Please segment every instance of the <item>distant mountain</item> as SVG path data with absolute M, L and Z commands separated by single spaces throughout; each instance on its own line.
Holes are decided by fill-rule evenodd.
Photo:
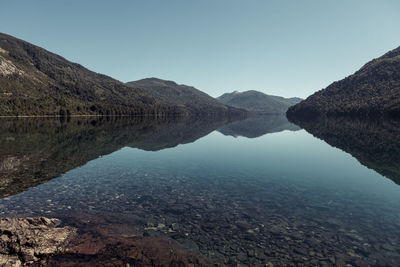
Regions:
M 315 117 L 323 115 L 341 115 L 364 116 L 362 117 L 387 115 L 393 117 L 400 117 L 400 46 L 382 56 L 367 63 L 361 69 L 350 76 L 340 81 L 333 83 L 324 89 L 315 93 L 300 103 L 292 107 L 288 111 L 288 117 Z
M 120 82 L 110 77 L 90 71 L 79 64 L 73 63 L 57 55 L 24 41 L 8 35 L 0 33 L 0 116 L 36 116 L 40 115 L 51 116 L 90 115 L 146 115 L 150 116 L 161 115 L 191 115 L 193 111 L 223 115 L 230 114 L 228 112 L 245 113 L 237 109 L 230 108 L 206 98 L 206 94 L 199 92 L 193 95 L 193 102 L 199 101 L 195 109 L 191 109 L 191 105 L 181 105 L 190 97 L 177 101 L 167 101 L 169 97 L 164 97 L 160 94 L 151 94 L 140 88 Z M 181 97 L 178 93 L 177 98 Z
M 301 128 L 292 123 L 289 122 L 284 114 L 279 114 L 277 115 L 251 116 L 243 120 L 235 121 L 221 127 L 218 131 L 225 135 L 234 136 L 232 137 L 243 136 L 249 138 L 255 138 L 266 134 L 284 131 L 284 130 L 295 131 L 300 130 Z
M 148 94 L 156 99 L 160 100 L 169 105 L 179 107 L 190 110 L 191 113 L 213 114 L 214 113 L 238 113 L 243 112 L 236 108 L 229 107 L 205 93 L 191 86 L 177 84 L 173 81 L 169 81 L 156 78 L 147 78 L 141 80 L 128 82 L 127 85 L 143 89 Z
M 303 99 L 293 97 L 295 98 L 284 98 L 284 97 L 268 95 L 254 90 L 249 90 L 251 91 L 226 93 L 217 98 L 224 104 L 239 108 L 242 108 L 252 112 L 266 114 L 283 114 L 287 111 L 289 107 L 298 103 Z

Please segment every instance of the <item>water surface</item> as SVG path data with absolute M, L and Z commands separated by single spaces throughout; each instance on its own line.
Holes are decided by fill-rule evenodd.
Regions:
M 8 182 L 3 184 L 3 197 L 0 201 L 0 216 L 43 216 L 60 218 L 64 223 L 78 227 L 82 234 L 95 232 L 99 242 L 108 238 L 152 238 L 152 242 L 168 239 L 181 250 L 203 258 L 202 264 L 263 266 L 270 265 L 397 265 L 400 261 L 400 187 L 394 182 L 397 172 L 384 176 L 379 166 L 396 166 L 396 158 L 387 156 L 400 146 L 387 136 L 374 135 L 375 152 L 391 141 L 391 150 L 376 155 L 366 168 L 364 142 L 345 142 L 352 137 L 356 140 L 365 140 L 353 129 L 366 129 L 366 125 L 352 122 L 352 131 L 345 131 L 336 124 L 327 135 L 320 134 L 331 122 L 326 122 L 318 129 L 305 128 L 326 142 L 280 118 L 255 119 L 254 133 L 251 133 L 251 121 L 229 123 L 228 121 L 210 122 L 84 122 L 56 123 L 51 127 L 46 123 L 39 126 L 22 129 L 27 123 L 20 124 L 13 122 L 4 127 L 1 136 L 2 171 Z M 133 256 L 120 256 L 120 261 L 134 263 Z M 12 191 L 10 185 L 19 185 L 23 179 L 21 190 Z M 331 145 L 333 137 L 344 142 Z M 375 125 L 369 127 L 375 131 L 384 125 Z M 398 128 L 392 127 L 390 132 L 396 132 Z

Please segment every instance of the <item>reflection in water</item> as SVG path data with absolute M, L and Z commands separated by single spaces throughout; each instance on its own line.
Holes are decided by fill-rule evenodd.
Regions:
M 153 151 L 174 147 L 178 145 L 192 142 L 206 135 L 227 122 L 228 121 L 204 121 L 200 120 L 192 121 L 181 119 L 146 120 L 141 117 L 132 118 L 112 117 L 84 118 L 74 118 L 68 121 L 53 119 L 2 119 L 0 127 L 0 197 L 12 195 L 22 192 L 29 188 L 50 180 L 89 161 L 113 152 L 127 146 Z
M 23 124 L 9 123 L 1 135 L 1 148 L 3 174 L 18 173 L 44 182 L 63 173 L 60 177 L 39 185 L 19 194 L 0 199 L 0 216 L 43 216 L 60 218 L 64 223 L 79 228 L 80 236 L 71 245 L 76 254 L 52 258 L 53 265 L 116 265 L 147 266 L 156 265 L 197 266 L 285 266 L 290 265 L 337 266 L 396 265 L 400 260 L 400 187 L 388 182 L 378 174 L 365 168 L 347 154 L 326 144 L 303 131 L 284 131 L 251 139 L 244 138 L 234 139 L 210 131 L 220 128 L 224 122 L 136 122 L 128 123 L 121 121 L 86 123 L 71 122 L 69 124 L 49 122 L 31 123 L 25 120 Z M 176 146 L 180 143 L 191 143 L 183 146 Z M 24 161 L 34 160 L 31 165 Z M 49 178 L 40 180 L 41 175 Z M 23 185 L 24 191 L 30 185 Z
M 288 121 L 285 115 L 281 114 L 282 115 L 275 115 L 253 116 L 248 118 L 244 120 L 236 121 L 226 125 L 225 125 L 217 130 L 225 135 L 229 135 L 234 137 L 241 136 L 250 138 L 254 138 L 270 133 L 280 132 L 285 130 L 296 131 L 301 128 L 293 124 Z
M 322 139 L 332 146 L 336 147 L 352 155 L 363 165 L 374 170 L 392 180 L 396 183 L 400 185 L 400 122 L 395 120 L 383 119 L 365 120 L 354 118 L 341 117 L 337 118 L 323 118 L 313 121 L 296 121 L 298 124 L 316 137 Z

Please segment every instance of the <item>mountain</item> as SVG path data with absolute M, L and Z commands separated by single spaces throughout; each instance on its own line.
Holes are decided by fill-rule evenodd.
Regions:
M 70 62 L 62 57 L 31 44 L 8 35 L 0 33 L 0 115 L 63 115 L 96 114 L 103 115 L 142 114 L 153 114 L 157 112 L 169 112 L 170 107 L 148 95 L 142 89 L 129 87 L 123 83 L 104 75 L 93 72 L 78 64 Z M 172 112 L 179 110 L 172 108 Z
M 225 106 L 206 98 L 206 94 L 199 92 L 193 96 L 203 96 L 203 98 L 193 98 L 187 97 L 179 101 L 163 101 L 169 99 L 159 94 L 150 94 L 144 90 L 133 85 L 128 85 L 110 77 L 90 71 L 79 64 L 73 63 L 59 56 L 27 42 L 5 34 L 0 33 L 0 116 L 58 116 L 81 115 L 144 115 L 148 116 L 171 115 L 190 115 L 195 110 L 190 108 L 191 105 L 181 105 L 187 101 L 205 100 L 197 103 L 195 111 L 200 112 L 226 115 L 230 112 L 243 114 L 243 111 Z
M 352 75 L 340 81 L 333 83 L 326 88 L 313 94 L 305 100 L 289 109 L 287 113 L 288 117 L 315 117 L 323 115 L 333 116 L 347 115 L 367 117 L 383 115 L 393 117 L 400 117 L 400 46 L 382 56 L 367 63 L 359 70 Z
M 149 78 L 126 83 L 128 85 L 140 88 L 144 90 L 148 94 L 156 99 L 158 99 L 169 105 L 178 107 L 189 110 L 193 114 L 199 113 L 203 114 L 238 113 L 242 112 L 241 110 L 227 106 L 205 93 L 191 86 L 183 85 L 178 84 L 172 81 L 169 81 L 156 78 Z
M 276 115 L 272 115 L 256 116 L 251 116 L 243 120 L 235 121 L 221 127 L 218 131 L 224 135 L 236 137 L 241 136 L 249 138 L 254 138 L 259 137 L 266 134 L 284 131 L 284 130 L 295 131 L 302 129 L 296 125 L 289 122 L 284 114 L 280 114 Z
M 224 104 L 239 108 L 245 109 L 254 113 L 271 114 L 284 114 L 290 106 L 300 102 L 303 99 L 297 98 L 285 98 L 278 96 L 274 96 L 265 94 L 254 90 L 249 90 L 251 91 L 226 93 L 217 98 Z

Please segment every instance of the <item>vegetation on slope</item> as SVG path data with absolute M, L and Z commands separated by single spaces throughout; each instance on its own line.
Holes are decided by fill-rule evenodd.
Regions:
M 62 116 L 88 114 L 101 115 L 143 115 L 187 113 L 187 111 L 164 103 L 147 94 L 141 89 L 130 86 L 104 75 L 93 72 L 78 64 L 74 63 L 34 45 L 5 34 L 0 34 L 0 116 L 46 115 L 51 116 Z
M 379 58 L 373 60 L 364 65 L 361 69 L 350 76 L 340 81 L 333 83 L 323 90 L 316 92 L 305 100 L 289 109 L 287 113 L 289 117 L 315 117 L 323 115 L 333 116 L 347 115 L 367 117 L 376 116 L 383 116 L 400 117 L 400 46 Z
M 129 85 L 141 88 L 147 93 L 153 97 L 173 106 L 177 106 L 183 109 L 188 110 L 193 114 L 210 114 L 208 115 L 217 114 L 241 114 L 245 111 L 225 105 L 219 101 L 205 93 L 193 87 L 185 85 L 181 85 L 174 82 L 155 78 L 148 78 L 140 80 L 126 83 Z

